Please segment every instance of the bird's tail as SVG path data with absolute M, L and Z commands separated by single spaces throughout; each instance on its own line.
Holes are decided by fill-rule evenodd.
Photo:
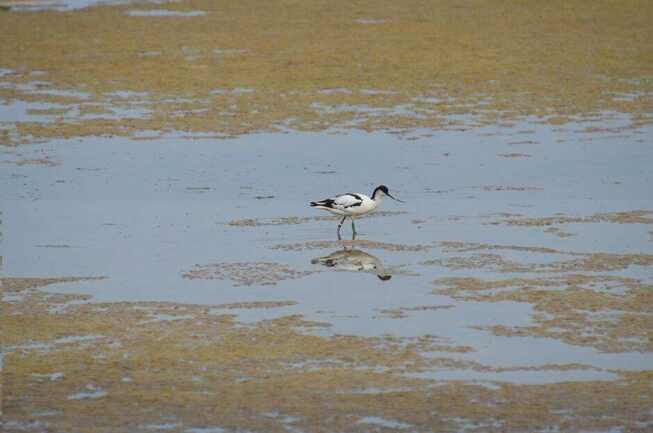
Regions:
M 332 208 L 333 206 L 334 200 L 332 199 L 327 199 L 319 201 L 314 201 L 310 202 L 310 206 L 313 207 Z

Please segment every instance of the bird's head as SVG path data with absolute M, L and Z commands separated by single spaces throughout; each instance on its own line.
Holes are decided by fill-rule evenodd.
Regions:
M 372 195 L 372 200 L 376 200 L 384 196 L 387 196 L 394 200 L 398 201 L 403 203 L 403 201 L 396 198 L 392 196 L 389 192 L 388 187 L 384 185 L 379 185 L 381 186 L 376 187 Z

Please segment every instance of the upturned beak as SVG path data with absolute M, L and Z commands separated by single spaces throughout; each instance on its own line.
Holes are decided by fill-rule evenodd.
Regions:
M 387 195 L 394 200 L 402 203 L 406 203 L 405 202 L 401 200 L 394 197 L 388 193 L 385 195 Z

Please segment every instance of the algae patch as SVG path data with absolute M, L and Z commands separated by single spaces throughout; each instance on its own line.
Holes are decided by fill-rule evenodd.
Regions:
M 459 270 L 468 269 L 490 269 L 501 272 L 512 273 L 561 273 L 584 272 L 605 272 L 625 270 L 635 266 L 642 267 L 653 267 L 653 254 L 635 253 L 620 254 L 600 252 L 590 253 L 582 253 L 570 251 L 563 251 L 546 247 L 482 244 L 444 241 L 437 243 L 445 253 L 472 253 L 460 256 L 446 256 L 421 262 L 422 265 L 435 265 Z M 520 262 L 508 259 L 497 253 L 502 251 L 507 252 L 518 252 L 536 257 L 528 262 Z M 540 255 L 564 256 L 566 259 L 553 261 L 547 260 L 542 262 Z M 492 252 L 477 252 L 479 251 L 494 251 Z
M 497 335 L 548 337 L 558 339 L 570 344 L 594 347 L 605 352 L 617 352 L 634 351 L 649 352 L 653 350 L 653 313 L 653 291 L 651 286 L 642 284 L 637 280 L 621 277 L 574 274 L 562 276 L 533 278 L 517 278 L 497 280 L 489 280 L 474 278 L 449 278 L 439 279 L 434 282 L 438 287 L 435 293 L 448 295 L 458 299 L 486 302 L 512 301 L 532 304 L 535 311 L 533 318 L 535 325 L 518 327 L 493 326 L 488 329 Z
M 233 281 L 236 286 L 267 285 L 274 285 L 281 281 L 300 278 L 313 273 L 309 271 L 297 271 L 283 264 L 270 262 L 238 262 L 236 263 L 221 263 L 205 265 L 197 265 L 192 269 L 183 273 L 183 278 L 189 279 L 220 280 L 228 280 Z
M 12 161 L 6 161 L 5 163 L 11 164 L 15 164 L 17 166 L 24 166 L 28 165 L 45 166 L 52 167 L 57 165 L 57 163 L 53 161 L 48 158 L 40 158 L 36 159 L 28 159 Z
M 285 431 L 290 428 L 312 433 L 327 431 L 373 432 L 385 429 L 381 422 L 412 426 L 417 431 L 456 432 L 473 424 L 475 431 L 523 432 L 536 430 L 605 431 L 622 427 L 625 419 L 651 423 L 653 376 L 650 371 L 620 374 L 617 380 L 554 383 L 547 385 L 524 385 L 502 382 L 484 384 L 437 380 L 438 369 L 461 368 L 494 371 L 480 364 L 445 357 L 449 354 L 463 354 L 471 349 L 463 346 L 450 346 L 436 337 L 405 339 L 389 337 L 318 336 L 304 331 L 325 325 L 294 315 L 242 326 L 230 315 L 215 314 L 215 306 L 144 302 L 66 304 L 76 295 L 51 298 L 28 285 L 45 285 L 47 280 L 8 280 L 24 297 L 4 306 L 6 314 L 0 316 L 4 339 L 13 341 L 11 350 L 4 351 L 3 420 L 6 426 L 20 426 L 23 431 L 80 431 L 88 426 L 100 431 L 149 431 L 156 427 L 175 432 L 208 429 L 223 431 Z M 53 335 L 65 344 L 52 344 L 48 349 L 29 343 L 37 336 Z M 585 369 L 584 365 L 548 365 L 537 367 L 552 370 Z M 407 311 L 438 312 L 430 306 L 408 307 Z M 435 369 L 434 379 L 410 377 Z M 192 319 L 152 321 L 147 319 L 163 316 Z M 62 303 L 67 305 L 56 314 L 48 312 Z M 221 307 L 228 310 L 239 306 L 226 304 Z M 437 359 L 425 354 L 438 352 Z
M 421 244 L 399 244 L 375 241 L 367 240 L 341 240 L 339 241 L 312 241 L 300 243 L 284 244 L 279 244 L 269 247 L 272 249 L 286 251 L 300 251 L 320 249 L 347 248 L 377 249 L 396 252 L 421 252 L 431 250 L 431 245 Z
M 286 129 L 309 131 L 356 128 L 367 131 L 407 132 L 422 129 L 463 128 L 510 122 L 530 115 L 553 125 L 584 119 L 589 113 L 606 118 L 612 113 L 628 113 L 632 127 L 651 123 L 653 81 L 651 77 L 650 45 L 653 8 L 647 0 L 622 3 L 599 1 L 588 7 L 585 1 L 547 2 L 528 1 L 518 5 L 497 1 L 456 3 L 419 1 L 408 7 L 393 1 L 332 2 L 327 13 L 322 2 L 312 0 L 291 4 L 280 2 L 190 0 L 151 8 L 126 4 L 103 5 L 65 13 L 45 10 L 28 13 L 0 12 L 2 74 L 0 78 L 0 97 L 4 100 L 56 101 L 70 105 L 65 113 L 46 113 L 55 120 L 47 123 L 24 121 L 2 126 L 2 143 L 11 145 L 48 139 L 105 135 L 133 135 L 139 131 L 155 131 L 157 135 L 178 131 L 194 136 L 229 137 L 246 133 Z M 86 116 L 95 106 L 145 106 L 143 115 Z M 48 82 L 45 92 L 32 91 Z
M 226 224 L 230 226 L 243 227 L 275 226 L 290 225 L 303 224 L 318 221 L 336 221 L 340 219 L 336 216 L 315 216 L 313 217 L 283 217 L 264 219 L 246 218 L 231 220 Z M 406 214 L 406 211 L 379 211 L 360 217 L 367 219 L 367 218 L 386 217 Z M 256 199 L 260 199 L 271 198 L 257 196 Z
M 630 211 L 609 213 L 600 213 L 590 216 L 578 217 L 562 215 L 549 217 L 529 218 L 514 218 L 510 217 L 503 220 L 493 222 L 488 224 L 504 224 L 514 226 L 531 226 L 535 227 L 568 224 L 591 223 L 639 224 L 653 224 L 653 211 L 649 210 L 634 210 Z

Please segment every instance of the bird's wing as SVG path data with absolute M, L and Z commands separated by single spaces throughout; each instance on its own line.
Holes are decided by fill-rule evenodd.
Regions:
M 361 196 L 357 194 L 352 193 L 348 193 L 335 197 L 333 204 L 334 207 L 340 209 L 346 209 L 361 206 L 363 200 Z
M 341 210 L 345 210 L 356 207 L 360 206 L 363 202 L 363 198 L 358 194 L 351 193 L 347 193 L 331 198 L 315 202 L 311 202 L 311 206 L 315 206 L 334 209 Z

